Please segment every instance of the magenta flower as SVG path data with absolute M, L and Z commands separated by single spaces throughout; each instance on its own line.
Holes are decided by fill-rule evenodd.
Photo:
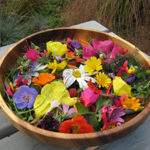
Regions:
M 7 90 L 7 94 L 10 96 L 14 95 L 13 94 L 9 85 L 6 90 Z
M 82 93 L 81 91 L 81 97 L 82 95 L 81 101 L 84 105 L 84 106 L 88 107 L 90 104 L 94 104 L 98 98 L 99 96 L 99 94 L 96 94 L 93 92 L 94 91 L 89 88 L 85 89 Z
M 35 62 L 38 57 L 39 59 L 39 56 L 38 51 L 33 49 L 29 49 L 26 54 L 25 56 L 32 61 Z
M 92 42 L 94 49 L 99 50 L 106 54 L 107 55 L 113 47 L 113 41 L 109 40 L 101 41 L 97 41 L 93 39 Z
M 116 44 L 115 44 L 111 52 L 107 55 L 107 59 L 106 59 L 101 62 L 108 63 L 115 59 L 117 55 L 121 48 Z
M 108 110 L 108 116 L 110 121 L 112 121 L 110 122 L 118 121 L 120 122 L 116 125 L 119 125 L 125 121 L 121 118 L 121 117 L 125 115 L 126 114 L 123 107 L 120 107 L 110 106 Z
M 38 92 L 33 88 L 31 88 L 25 85 L 21 86 L 17 89 L 17 92 L 13 95 L 13 99 L 16 104 L 18 109 L 21 110 L 22 110 L 22 109 L 27 107 L 28 108 L 32 108 L 33 106 L 34 101 L 36 97 L 38 94 Z
M 83 58 L 86 59 L 90 59 L 91 56 L 97 56 L 98 54 L 98 53 L 97 49 L 96 49 L 89 44 L 86 46 L 84 46 L 83 51 Z
M 70 108 L 69 110 L 69 106 L 63 103 L 62 104 L 62 109 L 60 106 L 59 108 L 63 113 L 64 114 L 65 114 L 69 117 L 71 118 L 72 117 L 72 113 L 77 113 L 75 109 L 74 108 Z

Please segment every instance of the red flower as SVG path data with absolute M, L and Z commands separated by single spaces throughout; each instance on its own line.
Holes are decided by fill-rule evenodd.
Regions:
M 76 89 L 72 88 L 70 89 L 69 90 L 70 97 L 77 97 L 78 95 L 78 93 Z
M 38 51 L 33 49 L 29 49 L 26 54 L 25 56 L 33 62 L 35 62 L 38 57 L 39 59 L 39 56 Z
M 64 133 L 71 133 L 75 134 L 80 133 L 90 133 L 94 132 L 93 127 L 87 123 L 86 118 L 85 120 L 84 116 L 78 115 L 76 116 L 71 120 L 67 120 L 61 123 L 59 128 L 59 132 Z
M 97 94 L 101 94 L 102 92 L 102 91 L 96 88 L 94 84 L 93 85 L 91 78 L 88 82 L 88 85 L 91 90 L 95 93 Z

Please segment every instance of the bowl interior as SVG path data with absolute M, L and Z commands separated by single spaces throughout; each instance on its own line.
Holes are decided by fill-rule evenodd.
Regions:
M 0 96 L 0 105 L 2 109 L 10 121 L 15 126 L 21 131 L 28 135 L 33 137 L 43 142 L 59 146 L 71 147 L 75 147 L 92 146 L 103 144 L 117 139 L 125 135 L 136 128 L 145 118 L 148 115 L 150 107 L 149 103 L 150 99 L 147 101 L 145 109 L 137 115 L 127 119 L 131 121 L 125 123 L 121 126 L 111 129 L 107 131 L 103 131 L 87 134 L 81 134 L 79 135 L 75 134 L 73 135 L 53 132 L 44 130 L 33 126 L 17 117 L 8 107 L 1 95 Z M 102 32 L 87 29 L 71 28 L 59 28 L 57 29 L 50 29 L 39 32 L 31 35 L 23 39 L 18 42 L 12 47 L 9 50 L 1 60 L 0 63 L 0 89 L 4 88 L 4 81 L 6 73 L 15 65 L 18 57 L 23 55 L 25 52 L 23 48 L 26 46 L 26 40 L 34 43 L 38 45 L 44 45 L 48 41 L 52 40 L 53 41 L 61 41 L 69 37 L 72 39 L 83 39 L 87 41 L 89 38 L 93 38 L 96 40 L 102 40 L 100 41 L 111 39 L 113 42 L 118 44 L 121 48 L 128 49 L 129 53 L 135 57 L 146 69 L 150 69 L 150 63 L 147 57 L 137 48 L 133 45 L 126 41 L 118 37 Z

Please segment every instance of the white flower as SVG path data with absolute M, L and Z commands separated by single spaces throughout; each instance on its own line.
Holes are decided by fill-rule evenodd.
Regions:
M 63 80 L 67 88 L 70 87 L 76 80 L 79 84 L 79 87 L 83 89 L 83 90 L 89 87 L 88 86 L 88 85 L 86 81 L 89 81 L 91 78 L 92 82 L 95 82 L 95 79 L 91 77 L 90 78 L 90 74 L 86 73 L 84 69 L 84 65 L 80 65 L 78 69 L 65 69 L 63 72 Z

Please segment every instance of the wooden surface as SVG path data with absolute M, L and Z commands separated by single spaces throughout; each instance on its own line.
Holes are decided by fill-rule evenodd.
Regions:
M 149 137 L 148 139 L 147 137 L 147 141 L 146 138 L 149 134 L 148 129 L 149 129 L 147 125 L 148 123 L 143 123 L 142 125 L 145 125 L 142 131 L 141 131 L 142 128 L 141 127 L 137 130 L 131 134 L 131 136 L 128 136 L 118 141 L 112 142 L 114 143 L 107 144 L 101 147 L 100 149 L 106 149 L 110 147 L 111 147 L 112 150 L 112 146 L 117 149 L 119 149 L 119 147 L 122 149 L 121 147 L 124 146 L 127 148 L 125 149 L 134 149 L 135 146 L 137 149 L 141 147 L 137 144 L 131 144 L 134 143 L 135 143 L 142 140 L 146 142 L 142 142 L 144 143 L 140 142 L 142 145 L 142 146 L 144 149 L 148 149 L 146 148 L 150 146 L 145 146 L 144 148 L 144 145 L 143 144 L 147 145 L 149 145 L 149 140 L 148 142 Z M 19 148 L 20 143 L 22 143 L 24 141 L 28 143 L 29 141 L 33 141 L 28 137 L 27 137 L 19 132 L 16 132 L 18 133 L 12 135 L 8 138 L 6 138 L 0 141 L 0 149 L 6 149 L 6 150 L 10 147 L 8 146 L 3 146 L 5 145 L 1 143 L 7 143 L 9 141 L 10 144 L 11 142 L 13 146 L 13 142 L 14 142 L 14 149 L 20 149 L 21 147 Z M 35 141 L 36 145 L 40 145 L 39 147 L 42 149 L 47 148 L 51 148 L 51 147 L 47 145 L 46 147 L 46 145 L 36 141 L 37 140 L 32 140 Z M 34 149 L 32 148 L 33 144 L 32 143 L 34 142 L 29 142 L 31 143 L 27 145 L 30 145 L 28 149 Z M 137 137 L 142 137 L 138 141 Z M 19 141 L 16 147 L 17 140 Z M 145 137 L 145 138 L 140 135 L 147 136 Z M 150 121 L 150 119 L 148 119 L 146 121 L 148 120 L 148 122 Z M 132 134 L 134 136 L 131 138 Z M 124 143 L 124 145 L 120 144 L 123 143 Z M 58 148 L 61 149 L 65 149 L 63 148 Z M 143 132 L 144 129 L 145 132 Z M 14 138 L 15 140 L 15 141 L 13 140 Z M 137 135 L 139 134 L 140 136 Z M 134 147 L 132 146 L 134 145 Z M 130 141 L 132 142 L 129 142 Z M 127 145 L 129 146 L 126 146 Z M 13 147 L 11 148 L 12 149 Z

